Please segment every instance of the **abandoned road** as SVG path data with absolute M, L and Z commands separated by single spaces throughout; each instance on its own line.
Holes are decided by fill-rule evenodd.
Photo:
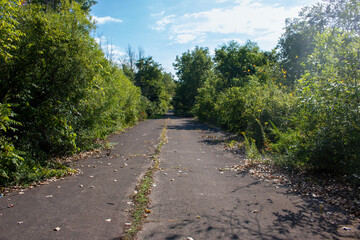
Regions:
M 330 208 L 319 209 L 320 200 L 315 198 L 303 198 L 289 192 L 289 187 L 273 182 L 264 182 L 244 172 L 224 171 L 218 170 L 226 167 L 240 164 L 244 161 L 245 155 L 231 153 L 225 150 L 219 139 L 224 139 L 225 135 L 216 129 L 212 129 L 189 118 L 178 118 L 174 117 L 167 122 L 167 129 L 168 144 L 164 145 L 160 157 L 162 170 L 157 172 L 155 179 L 156 186 L 150 196 L 152 203 L 152 212 L 149 216 L 143 230 L 139 235 L 139 239 L 267 239 L 358 239 L 359 235 L 358 225 L 351 227 L 351 232 L 342 229 L 346 224 L 350 224 L 342 213 Z
M 76 162 L 74 167 L 81 170 L 82 174 L 72 176 L 47 184 L 20 192 L 15 192 L 0 198 L 0 239 L 118 239 L 125 231 L 125 223 L 130 221 L 128 211 L 131 207 L 128 203 L 139 179 L 152 164 L 150 157 L 156 148 L 165 121 L 167 125 L 167 144 L 163 145 L 159 156 L 161 169 L 155 173 L 152 191 L 150 195 L 151 203 L 151 212 L 148 216 L 142 231 L 138 234 L 137 239 L 196 239 L 359 239 L 359 222 L 352 222 L 340 211 L 329 206 L 319 207 L 321 200 L 313 197 L 305 197 L 289 192 L 289 186 L 269 181 L 263 181 L 244 172 L 222 171 L 218 169 L 240 164 L 244 161 L 245 155 L 231 153 L 223 148 L 224 133 L 188 118 L 178 118 L 168 114 L 165 119 L 154 119 L 143 122 L 123 133 L 112 136 L 109 141 L 115 144 L 110 153 L 105 151 L 96 156 Z

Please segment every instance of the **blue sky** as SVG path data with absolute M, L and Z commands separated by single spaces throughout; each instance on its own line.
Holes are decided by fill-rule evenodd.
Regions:
M 285 19 L 291 17 L 296 17 L 301 8 L 320 1 L 318 0 L 199 0 L 98 0 L 97 4 L 93 6 L 91 14 L 97 23 L 97 29 L 93 36 L 101 43 L 104 49 L 110 49 L 114 59 L 119 60 L 123 59 L 126 47 L 130 44 L 136 52 L 139 46 L 145 51 L 145 56 L 152 56 L 156 62 L 160 63 L 167 72 L 175 72 L 172 66 L 176 56 L 196 46 L 207 47 L 212 51 L 224 43 L 234 40 L 243 43 L 248 39 L 257 42 L 261 49 L 270 50 L 274 48 L 283 30 Z

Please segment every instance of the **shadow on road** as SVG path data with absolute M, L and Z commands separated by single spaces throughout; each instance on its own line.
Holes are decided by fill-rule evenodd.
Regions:
M 183 235 L 169 233 L 171 232 L 186 229 L 186 232 L 193 232 L 193 237 L 197 236 L 201 239 L 264 239 L 268 240 L 293 239 L 295 235 L 299 239 L 355 239 L 354 236 L 346 236 L 338 232 L 338 225 L 332 223 L 327 219 L 321 215 L 309 214 L 309 210 L 307 205 L 302 206 L 298 206 L 296 211 L 284 209 L 280 212 L 272 212 L 275 219 L 270 222 L 262 218 L 262 214 L 267 206 L 262 205 L 258 202 L 246 203 L 238 199 L 236 207 L 229 210 L 222 210 L 219 212 L 210 213 L 212 209 L 209 209 L 210 214 L 201 216 L 201 219 L 194 219 L 194 216 L 187 216 L 189 217 L 167 226 L 168 227 L 162 231 L 169 232 L 163 239 L 169 240 L 184 239 Z M 159 232 L 153 232 L 147 236 L 151 239 L 157 239 Z M 245 205 L 249 210 L 246 214 L 238 214 L 239 210 L 244 208 Z M 257 212 L 255 213 L 250 210 L 256 208 Z
M 294 235 L 298 239 L 354 239 L 354 233 L 343 231 L 341 227 L 351 223 L 347 213 L 336 207 L 324 206 L 319 198 L 315 198 L 290 191 L 290 186 L 286 185 L 278 186 L 279 189 L 274 191 L 275 187 L 270 182 L 268 186 L 255 177 L 252 182 L 245 184 L 241 184 L 243 178 L 247 178 L 249 174 L 246 172 L 235 172 L 239 184 L 232 188 L 231 195 L 235 200 L 236 203 L 226 209 L 209 209 L 207 214 L 197 217 L 189 214 L 182 219 L 166 225 L 160 230 L 163 232 L 150 232 L 147 236 L 151 239 L 157 239 L 161 236 L 168 240 L 183 239 L 184 235 L 173 233 L 183 229 L 185 234 L 189 232 L 194 234 L 195 239 L 276 239 L 294 239 Z M 171 112 L 163 117 L 172 120 L 178 120 L 173 122 L 170 121 L 167 127 L 169 130 L 190 131 L 204 131 L 204 135 L 197 141 L 213 146 L 224 144 L 224 142 L 234 139 L 239 140 L 239 138 L 233 135 L 223 133 L 217 128 L 213 128 L 199 122 L 191 118 L 183 118 L 174 116 Z M 258 188 L 266 191 L 277 192 L 270 197 L 266 197 L 258 200 L 249 198 L 239 198 L 245 192 L 244 189 L 253 189 Z M 297 199 L 292 201 L 292 205 L 282 207 L 282 199 Z M 278 205 L 274 207 L 276 200 Z M 265 187 L 259 186 L 260 184 L 265 185 Z M 220 132 L 222 137 L 218 137 Z

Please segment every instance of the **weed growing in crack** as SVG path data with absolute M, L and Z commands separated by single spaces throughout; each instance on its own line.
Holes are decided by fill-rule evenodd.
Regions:
M 153 177 L 155 172 L 160 169 L 160 162 L 157 156 L 160 154 L 162 145 L 167 143 L 167 138 L 166 134 L 167 130 L 167 121 L 165 121 L 163 129 L 161 134 L 159 143 L 156 149 L 154 154 L 150 157 L 153 163 L 152 164 L 143 176 L 139 181 L 138 185 L 137 185 L 134 193 L 131 197 L 133 201 L 134 205 L 133 209 L 131 210 L 131 214 L 132 220 L 130 228 L 126 230 L 126 232 L 122 239 L 127 240 L 133 239 L 136 235 L 142 228 L 144 221 L 147 217 L 147 214 L 152 213 L 149 209 L 150 202 L 149 195 L 151 193 L 151 189 L 153 182 Z

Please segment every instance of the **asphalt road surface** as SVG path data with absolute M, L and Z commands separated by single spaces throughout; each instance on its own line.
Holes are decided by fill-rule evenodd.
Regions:
M 95 156 L 83 161 L 77 162 L 77 166 L 84 172 L 80 175 L 67 177 L 63 180 L 57 182 L 27 190 L 21 196 L 18 191 L 0 199 L 0 239 L 28 240 L 51 239 L 117 239 L 123 234 L 128 215 L 125 211 L 131 207 L 126 203 L 130 201 L 129 196 L 134 191 L 137 181 L 151 164 L 150 160 L 145 156 L 154 152 L 154 147 L 158 142 L 163 127 L 164 119 L 145 121 L 123 133 L 111 137 L 110 141 L 116 144 L 108 157 L 104 151 L 100 157 Z M 53 231 L 59 226 L 60 231 Z M 10 203 L 14 206 L 9 208 Z
M 167 130 L 168 143 L 163 145 L 160 157 L 162 169 L 156 172 L 151 196 L 151 210 L 143 229 L 138 235 L 138 239 L 190 239 L 355 239 L 359 239 L 359 229 L 350 223 L 346 216 L 338 210 L 327 207 L 319 209 L 320 199 L 304 198 L 288 191 L 288 186 L 262 181 L 243 172 L 219 171 L 219 168 L 235 165 L 244 160 L 244 155 L 227 152 L 218 141 L 210 141 L 214 137 L 222 137 L 225 133 L 196 122 L 189 118 L 176 118 L 169 114 L 169 120 L 159 119 L 145 121 L 123 133 L 111 137 L 110 142 L 116 143 L 113 150 L 77 162 L 75 167 L 82 170 L 83 174 L 67 177 L 61 180 L 32 189 L 25 190 L 22 194 L 15 192 L 0 198 L 0 239 L 118 239 L 124 232 L 126 222 L 130 221 L 128 213 L 130 196 L 133 192 L 138 180 L 151 164 L 148 156 L 152 155 L 157 144 L 165 121 L 167 122 Z
M 139 239 L 169 240 L 176 239 L 306 239 L 358 239 L 359 231 L 352 226 L 349 231 L 341 229 L 349 223 L 345 216 L 333 209 L 324 209 L 320 212 L 318 199 L 302 198 L 289 192 L 288 187 L 268 182 L 264 182 L 246 173 L 218 171 L 219 169 L 238 164 L 244 159 L 243 155 L 228 153 L 218 142 L 209 140 L 224 135 L 215 129 L 211 129 L 190 119 L 173 117 L 168 123 L 168 144 L 164 145 L 160 156 L 162 171 L 156 172 L 156 186 L 151 193 L 152 211 L 142 231 L 139 235 Z

